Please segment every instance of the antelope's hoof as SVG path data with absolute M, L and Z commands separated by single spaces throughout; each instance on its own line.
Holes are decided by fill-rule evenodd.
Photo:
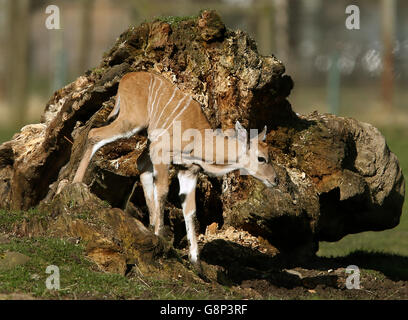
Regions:
M 210 280 L 206 275 L 203 268 L 201 261 L 199 260 L 195 262 L 192 262 L 190 259 L 190 261 L 192 265 L 192 269 L 202 280 L 206 282 L 210 282 Z

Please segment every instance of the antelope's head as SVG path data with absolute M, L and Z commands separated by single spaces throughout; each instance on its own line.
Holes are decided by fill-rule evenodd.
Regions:
M 276 172 L 270 161 L 269 156 L 268 147 L 265 142 L 267 129 L 266 126 L 261 133 L 252 137 L 248 140 L 248 134 L 245 128 L 237 121 L 235 126 L 238 142 L 241 147 L 241 156 L 239 160 L 240 168 L 245 173 L 250 175 L 260 180 L 268 187 L 275 187 L 279 182 Z

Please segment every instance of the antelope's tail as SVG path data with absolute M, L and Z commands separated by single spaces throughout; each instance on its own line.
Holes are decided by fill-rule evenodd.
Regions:
M 116 98 L 116 100 L 115 105 L 113 109 L 109 115 L 107 119 L 109 121 L 116 117 L 119 113 L 120 109 L 120 98 L 119 93 Z

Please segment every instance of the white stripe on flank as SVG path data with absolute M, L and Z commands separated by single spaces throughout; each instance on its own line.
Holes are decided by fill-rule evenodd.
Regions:
M 148 104 L 150 103 L 152 91 L 152 87 L 154 79 L 153 75 L 151 75 L 151 77 L 149 85 L 148 93 L 149 95 L 148 100 Z
M 160 103 L 160 99 L 162 98 L 163 93 L 160 93 L 158 100 L 157 98 L 156 106 L 155 104 L 153 111 L 154 109 L 153 115 L 153 119 L 152 119 L 153 121 L 156 116 L 156 112 L 158 112 L 155 110 L 159 109 L 156 107 L 158 107 Z
M 162 116 L 164 111 L 171 102 L 173 99 L 177 90 L 177 87 L 175 87 L 173 91 L 173 93 L 170 99 L 163 108 L 159 116 L 156 120 L 153 126 L 153 129 L 156 129 L 157 123 L 158 125 L 160 118 L 161 120 L 161 116 Z
M 183 114 L 186 109 L 190 106 L 192 99 L 192 97 L 190 96 L 188 101 L 182 110 L 178 113 L 176 117 L 173 118 L 173 122 L 182 114 Z
M 159 92 L 161 91 L 159 90 L 157 101 L 154 102 L 156 103 L 152 105 L 152 116 L 150 121 L 154 122 L 157 117 L 157 113 L 158 107 L 160 104 L 161 99 L 163 95 L 163 91 Z
M 181 104 L 187 96 L 184 96 L 179 102 L 175 108 L 167 119 L 166 121 L 160 129 L 164 129 L 160 135 L 155 138 L 155 140 L 156 140 L 164 134 L 168 129 L 171 124 L 174 120 L 173 118 L 173 120 L 168 127 L 164 128 L 172 118 L 173 115 L 177 110 L 180 106 Z
M 192 100 L 192 97 L 189 97 L 189 101 L 185 104 L 182 110 L 174 117 L 172 122 L 166 126 L 166 127 L 164 131 L 165 132 L 167 132 L 170 127 L 175 121 L 178 117 L 182 115 L 187 108 L 189 107 Z M 167 125 L 167 122 L 166 123 Z
M 191 97 L 189 97 L 189 101 L 185 104 L 182 110 L 173 118 L 172 117 L 173 115 L 178 109 L 180 105 L 184 100 L 187 96 L 184 96 L 180 101 L 176 108 L 174 109 L 172 113 L 166 121 L 164 125 L 163 126 L 166 131 L 168 130 L 171 125 L 186 109 L 189 105 L 191 101 Z M 171 120 L 172 119 L 172 120 L 170 124 L 168 124 L 169 120 Z
M 150 107 L 150 119 L 152 119 L 152 115 L 154 114 L 154 110 L 153 110 L 155 106 L 156 100 L 159 93 L 160 89 L 162 85 L 162 81 L 159 77 L 158 79 L 160 82 L 158 87 L 155 91 L 155 96 L 153 101 Z
M 154 90 L 155 80 L 156 80 L 153 75 L 151 75 L 151 79 L 149 89 L 149 95 L 147 103 L 148 113 L 150 119 L 150 105 L 152 100 L 152 96 L 154 91 L 153 88 Z

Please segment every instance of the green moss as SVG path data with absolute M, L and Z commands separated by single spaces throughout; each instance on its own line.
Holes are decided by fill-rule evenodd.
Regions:
M 97 74 L 95 75 L 99 75 L 105 72 L 105 69 L 103 68 L 94 68 L 93 70 L 92 68 L 92 73 Z
M 88 220 L 93 217 L 92 216 L 89 212 L 79 212 L 81 213 L 76 213 L 72 216 L 75 218 L 87 221 Z
M 12 231 L 17 224 L 21 224 L 23 221 L 28 222 L 32 221 L 37 220 L 37 222 L 46 222 L 49 216 L 47 213 L 40 211 L 36 208 L 33 208 L 27 211 L 16 211 L 0 210 L 0 231 L 7 232 Z
M 162 16 L 158 17 L 153 21 L 160 21 L 165 22 L 172 26 L 177 25 L 181 22 L 189 20 L 194 20 L 198 19 L 199 15 L 191 15 L 189 16 Z

